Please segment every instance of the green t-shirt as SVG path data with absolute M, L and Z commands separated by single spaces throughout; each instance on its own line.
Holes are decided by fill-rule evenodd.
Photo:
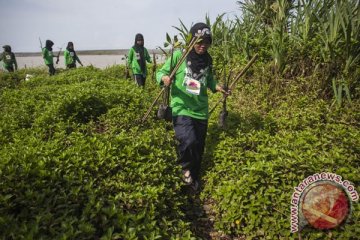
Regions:
M 138 60 L 140 57 L 138 53 L 137 54 L 135 50 L 132 46 L 132 48 L 130 48 L 128 55 L 128 65 L 132 70 L 133 74 L 143 74 L 145 77 L 147 73 L 147 70 L 145 66 L 145 72 L 143 73 L 140 66 L 138 62 Z M 144 46 L 144 56 L 145 60 L 149 63 L 151 63 L 151 59 L 149 54 L 146 48 Z
M 44 61 L 46 65 L 51 64 L 53 64 L 53 56 L 54 58 L 53 52 L 48 50 L 47 48 L 43 48 L 42 50 L 42 54 Z
M 208 101 L 207 88 L 209 88 L 212 92 L 216 92 L 216 87 L 217 83 L 213 76 L 212 69 L 208 68 L 206 73 L 199 79 L 200 85 L 200 90 L 198 94 L 191 93 L 191 88 L 189 92 L 189 86 L 186 86 L 186 81 L 187 81 L 185 77 L 188 70 L 185 61 L 184 61 L 179 68 L 176 73 L 171 86 L 171 99 L 172 115 L 177 116 L 181 115 L 188 116 L 198 119 L 208 119 Z M 165 75 L 170 75 L 170 57 L 165 63 L 162 68 L 158 71 L 156 75 L 157 81 L 161 86 L 163 84 L 161 78 Z M 182 54 L 181 51 L 175 51 L 173 57 L 173 67 L 180 59 Z
M 5 69 L 6 69 L 13 66 L 14 65 L 15 65 L 15 69 L 17 69 L 17 62 L 15 56 L 16 55 L 12 52 L 6 52 L 4 51 L 0 56 L 0 61 L 3 61 L 3 65 Z
M 78 57 L 75 53 L 76 52 L 70 52 L 70 51 L 66 49 L 64 52 L 65 65 L 75 64 L 77 60 L 80 64 L 81 63 L 79 58 Z

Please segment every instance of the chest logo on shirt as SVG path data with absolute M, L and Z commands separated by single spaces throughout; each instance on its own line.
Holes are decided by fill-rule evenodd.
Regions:
M 199 74 L 193 72 L 189 66 L 191 65 L 191 62 L 188 62 L 185 71 L 185 77 L 194 79 L 200 82 L 202 86 L 206 86 L 206 78 L 208 74 L 209 70 L 209 67 L 204 68 L 206 69 L 201 69 Z
M 140 54 L 141 53 L 136 53 L 136 59 L 139 60 L 141 59 Z
M 186 87 L 186 91 L 191 94 L 198 95 L 200 95 L 201 85 L 201 84 L 198 80 L 192 79 L 194 78 L 185 77 L 184 82 L 184 86 Z

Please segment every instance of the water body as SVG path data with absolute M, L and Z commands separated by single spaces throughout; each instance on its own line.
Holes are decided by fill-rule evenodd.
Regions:
M 104 68 L 115 65 L 119 65 L 125 64 L 125 56 L 113 55 L 78 55 L 79 58 L 85 67 L 86 66 L 92 65 L 95 67 L 100 68 Z M 43 58 L 40 56 L 30 56 L 26 57 L 16 57 L 18 65 L 19 68 L 23 68 L 38 67 L 45 66 Z M 53 65 L 57 68 L 65 68 L 64 58 L 61 55 L 59 59 L 59 64 L 55 64 Z M 54 63 L 56 60 L 56 58 L 54 58 Z M 76 65 L 79 66 L 79 64 Z
M 84 66 L 89 66 L 91 65 L 95 67 L 103 69 L 115 65 L 124 65 L 126 60 L 124 52 L 121 52 L 124 54 L 115 54 L 112 52 L 108 52 L 111 54 L 105 54 L 103 50 L 101 54 L 82 54 L 78 52 L 77 54 Z M 18 53 L 20 54 L 15 53 L 15 54 L 19 69 L 25 68 L 40 67 L 45 67 L 44 61 L 40 53 Z M 160 53 L 156 53 L 156 59 L 157 63 L 163 63 L 166 58 L 164 54 Z M 62 54 L 59 58 L 59 64 L 55 64 L 55 68 L 65 68 L 64 58 Z M 3 69 L 2 62 L 0 64 L 0 68 Z M 57 59 L 54 57 L 54 64 Z M 152 59 L 152 52 L 148 51 L 150 52 Z M 56 50 L 54 54 L 57 54 Z M 90 52 L 96 52 L 95 50 Z M 81 66 L 78 63 L 77 66 Z

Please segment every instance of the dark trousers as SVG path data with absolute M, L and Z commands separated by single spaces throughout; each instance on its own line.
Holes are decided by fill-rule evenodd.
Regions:
M 14 72 L 14 68 L 13 65 L 9 65 L 11 66 L 7 66 L 6 69 L 8 72 Z
M 178 161 L 182 168 L 190 170 L 191 175 L 194 180 L 199 180 L 200 176 L 200 172 L 202 157 L 204 152 L 206 135 L 207 131 L 208 121 L 204 120 L 195 119 L 187 116 L 176 116 L 172 118 L 175 132 L 175 136 L 179 143 L 177 147 Z
M 66 69 L 76 68 L 76 63 L 71 63 L 73 64 L 67 64 L 66 68 L 68 68 Z
M 146 78 L 141 74 L 134 74 L 134 79 L 138 86 L 142 86 L 143 87 L 145 86 L 145 82 Z
M 49 75 L 51 76 L 55 74 L 55 69 L 53 64 L 47 64 L 47 65 L 49 69 Z

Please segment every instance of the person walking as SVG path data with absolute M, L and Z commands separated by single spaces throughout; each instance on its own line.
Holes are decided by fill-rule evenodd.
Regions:
M 207 49 L 211 46 L 212 40 L 210 29 L 205 23 L 197 23 L 189 30 L 193 38 L 201 36 L 200 41 L 196 43 L 184 62 L 180 66 L 175 75 L 174 79 L 170 79 L 170 65 L 171 59 L 169 58 L 157 73 L 157 82 L 161 85 L 170 86 L 170 90 L 172 115 L 172 120 L 176 138 L 179 143 L 177 147 L 178 162 L 182 168 L 183 180 L 186 184 L 191 186 L 196 192 L 199 188 L 201 163 L 204 150 L 208 124 L 209 111 L 208 110 L 208 99 L 207 88 L 214 92 L 221 92 L 228 95 L 230 93 L 225 91 L 222 86 L 218 85 L 212 73 L 212 59 Z M 173 67 L 182 56 L 182 51 L 175 51 L 173 55 Z
M 45 63 L 49 69 L 49 74 L 50 76 L 54 75 L 56 71 L 54 67 L 53 60 L 54 57 L 58 57 L 57 58 L 56 64 L 57 62 L 58 64 L 59 58 L 58 56 L 54 56 L 52 49 L 52 48 L 54 44 L 51 40 L 46 40 L 45 46 L 42 50 L 42 56 L 44 60 Z
M 145 85 L 146 77 L 147 73 L 146 62 L 151 63 L 151 59 L 149 54 L 147 50 L 144 46 L 144 38 L 142 34 L 138 33 L 135 37 L 135 43 L 130 49 L 128 55 L 128 65 L 132 70 L 133 76 L 136 83 L 140 86 L 144 87 Z
M 3 52 L 0 56 L 0 61 L 3 61 L 3 67 L 9 72 L 15 72 L 13 71 L 18 69 L 16 68 L 18 68 L 16 59 L 15 55 L 11 50 L 11 46 L 7 45 L 4 45 L 3 47 L 4 51 Z
M 76 62 L 78 62 L 82 67 L 83 65 L 81 62 L 74 49 L 74 45 L 73 42 L 68 42 L 66 49 L 64 52 L 64 54 L 65 64 L 66 68 L 70 69 L 72 68 L 76 68 Z

